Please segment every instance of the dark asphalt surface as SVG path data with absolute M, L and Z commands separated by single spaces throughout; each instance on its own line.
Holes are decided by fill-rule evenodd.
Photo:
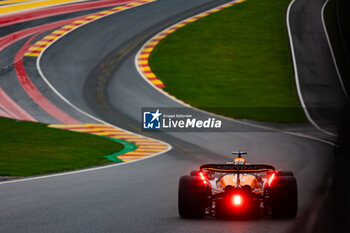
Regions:
M 321 128 L 336 134 L 338 129 L 335 125 L 343 118 L 343 108 L 347 101 L 345 93 L 342 88 L 341 83 L 336 71 L 321 19 L 321 9 L 326 0 L 307 0 L 309 1 L 296 0 L 291 8 L 290 17 L 290 25 L 294 47 L 301 90 L 302 95 L 311 117 Z
M 293 228 L 298 224 L 298 232 L 306 232 L 304 225 L 300 225 L 300 220 L 317 218 L 318 210 L 311 200 L 321 200 L 319 188 L 325 185 L 333 164 L 333 147 L 327 144 L 309 139 L 266 130 L 223 119 L 225 125 L 232 132 L 218 133 L 148 133 L 147 135 L 164 140 L 174 146 L 170 152 L 153 158 L 111 168 L 49 178 L 12 183 L 0 183 L 0 232 L 243 232 L 285 232 Z M 41 65 L 44 74 L 57 90 L 75 105 L 86 112 L 119 126 L 139 133 L 141 107 L 175 107 L 180 105 L 165 97 L 150 86 L 139 76 L 134 65 L 134 57 L 139 47 L 153 34 L 169 25 L 221 2 L 210 0 L 160 0 L 156 2 L 115 14 L 82 27 L 69 34 L 49 48 L 41 60 Z M 177 208 L 177 187 L 179 177 L 191 171 L 202 163 L 225 162 L 232 159 L 231 150 L 245 150 L 249 152 L 248 162 L 271 163 L 277 168 L 294 171 L 298 181 L 299 191 L 299 214 L 297 220 L 274 220 L 267 218 L 251 221 L 220 221 L 209 218 L 202 220 L 183 220 L 178 217 Z M 31 60 L 27 60 L 26 67 L 44 95 L 71 115 L 77 114 L 73 109 L 61 102 L 35 73 L 34 64 Z M 77 119 L 87 123 L 91 121 L 82 116 L 74 115 Z M 103 63 L 104 69 L 99 69 Z M 306 224 L 312 224 L 311 220 Z

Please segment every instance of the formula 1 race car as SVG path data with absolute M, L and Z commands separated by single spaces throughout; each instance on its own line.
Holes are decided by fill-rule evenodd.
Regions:
M 232 152 L 237 156 L 232 163 L 220 164 L 207 164 L 200 166 L 200 170 L 196 171 L 192 171 L 190 175 L 182 176 L 179 181 L 178 200 L 178 208 L 180 217 L 185 218 L 197 218 L 207 216 L 213 216 L 221 218 L 270 216 L 280 218 L 296 218 L 298 206 L 297 185 L 296 179 L 291 171 L 276 171 L 274 167 L 270 165 L 258 164 L 246 164 L 242 155 L 246 155 L 246 152 Z

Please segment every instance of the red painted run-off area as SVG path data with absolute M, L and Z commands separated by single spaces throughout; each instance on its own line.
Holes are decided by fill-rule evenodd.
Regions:
M 18 76 L 20 82 L 26 92 L 31 92 L 28 94 L 34 101 L 38 101 L 41 103 L 39 105 L 45 109 L 51 115 L 58 113 L 60 114 L 58 116 L 54 116 L 55 118 L 63 120 L 62 122 L 71 123 L 77 123 L 77 121 L 69 116 L 50 103 L 35 87 L 31 82 L 25 71 L 23 64 L 23 53 L 21 57 L 19 52 L 14 60 L 15 68 Z M 2 38 L 0 38 L 0 51 L 10 45 L 16 42 L 33 34 L 47 31 L 61 26 L 69 23 L 75 20 L 80 19 L 85 16 L 81 16 L 44 25 L 31 28 L 13 33 Z M 11 115 L 6 114 L 6 112 L 0 115 L 4 117 L 15 118 L 20 120 L 37 121 L 18 105 L 0 88 L 0 107 L 1 107 L 11 114 Z M 26 52 L 24 48 L 22 48 L 22 53 Z M 51 106 L 54 106 L 52 109 Z
M 23 62 L 23 55 L 28 48 L 30 43 L 35 37 L 36 35 L 31 37 L 15 56 L 14 60 L 14 64 L 17 76 L 20 83 L 29 97 L 48 113 L 55 118 L 65 124 L 79 124 L 80 122 L 67 114 L 49 101 L 32 83 L 25 70 Z M 108 0 L 104 1 L 81 3 L 38 10 L 35 10 L 30 12 L 0 17 L 0 27 L 26 21 L 57 15 L 74 12 L 111 6 L 115 6 L 133 2 L 129 0 Z M 12 44 L 31 35 L 48 31 L 86 16 L 80 16 L 78 17 L 72 18 L 38 26 L 15 32 L 4 37 L 0 38 L 0 51 Z M 5 110 L 0 112 L 0 116 L 11 116 L 17 119 L 33 121 L 37 121 L 18 105 L 0 88 L 0 107 Z
M 42 9 L 34 10 L 27 12 L 20 13 L 16 13 L 9 15 L 4 16 L 0 16 L 0 27 L 2 27 L 14 24 L 37 19 L 44 18 L 52 16 L 80 11 L 96 9 L 104 7 L 113 6 L 120 4 L 134 2 L 130 0 L 106 0 L 104 1 L 99 1 L 83 3 L 78 3 L 74 4 Z
M 12 15 L 6 16 L 0 16 L 0 27 L 2 27 L 13 24 L 30 20 L 47 17 L 57 15 L 74 12 L 85 10 L 97 9 L 103 7 L 114 6 L 131 2 L 133 2 L 129 0 L 109 0 L 103 1 L 76 4 L 72 5 L 62 6 L 45 9 L 35 10 L 30 12 L 20 13 Z M 38 26 L 15 32 L 0 38 L 0 51 L 12 44 L 18 41 L 35 33 L 47 31 L 63 25 L 75 20 L 79 19 L 83 16 L 73 18 L 59 21 L 56 22 Z
M 14 118 L 21 120 L 33 121 L 37 121 L 35 119 L 26 112 L 15 102 L 5 93 L 1 87 L 0 88 L 0 106 L 2 109 L 6 109 L 6 112 L 4 111 L 3 110 L 1 115 L 5 117 Z
M 12 44 L 31 35 L 35 33 L 42 33 L 61 26 L 69 23 L 75 20 L 81 19 L 82 18 L 86 16 L 81 16 L 79 17 L 73 18 L 56 22 L 39 26 L 34 27 L 27 29 L 15 32 L 1 38 L 0 39 L 0 51 Z
M 32 99 L 42 108 L 48 113 L 55 118 L 65 124 L 80 124 L 80 122 L 70 116 L 61 110 L 49 101 L 34 85 L 29 78 L 25 70 L 23 62 L 23 56 L 28 48 L 30 43 L 36 35 L 34 35 L 24 45 L 15 56 L 15 68 L 18 79 L 24 89 L 31 99 Z

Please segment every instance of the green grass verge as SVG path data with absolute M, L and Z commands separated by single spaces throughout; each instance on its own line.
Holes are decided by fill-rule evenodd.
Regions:
M 300 105 L 296 92 L 290 55 L 288 38 L 285 21 L 285 13 L 290 0 L 273 0 L 267 1 L 253 0 L 246 1 L 201 19 L 182 28 L 162 40 L 155 48 L 150 57 L 150 65 L 153 71 L 166 85 L 165 90 L 188 103 L 199 108 L 234 118 L 246 118 L 264 121 L 294 123 L 307 122 Z
M 48 128 L 45 124 L 29 122 L 18 122 L 12 119 L 0 118 L 0 176 L 27 176 L 65 171 L 78 169 L 110 163 L 104 156 L 123 149 L 123 145 L 117 142 L 93 135 L 51 128 Z

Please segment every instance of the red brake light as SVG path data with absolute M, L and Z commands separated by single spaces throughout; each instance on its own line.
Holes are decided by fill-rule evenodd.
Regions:
M 275 173 L 273 173 L 270 177 L 268 181 L 268 186 L 271 186 L 271 184 L 275 177 Z
M 240 206 L 242 203 L 243 202 L 242 197 L 241 195 L 234 195 L 232 199 L 232 201 L 233 205 L 238 206 Z
M 199 174 L 200 176 L 203 181 L 203 182 L 205 185 L 208 184 L 208 183 L 202 172 L 199 172 Z

